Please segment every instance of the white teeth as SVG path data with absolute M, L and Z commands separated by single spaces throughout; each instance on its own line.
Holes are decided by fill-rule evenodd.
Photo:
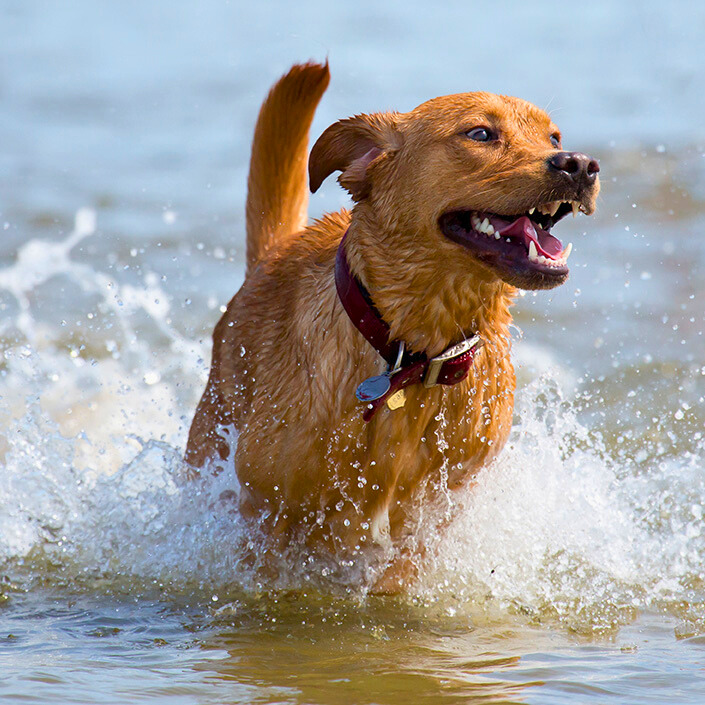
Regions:
M 531 207 L 533 208 L 529 209 L 528 214 L 531 215 L 535 212 L 536 208 L 535 207 Z
M 580 204 L 577 202 L 573 201 L 571 204 L 572 209 L 573 217 L 577 217 L 578 214 L 580 209 Z
M 573 245 L 569 244 L 561 254 L 561 256 L 555 259 L 538 254 L 538 250 L 535 243 L 532 239 L 529 244 L 529 252 L 528 257 L 531 262 L 550 267 L 558 268 L 565 267 Z
M 471 218 L 471 222 L 472 226 L 475 230 L 479 230 L 480 226 L 480 221 L 477 215 L 473 214 Z
M 529 261 L 537 262 L 539 259 L 537 250 L 536 245 L 532 239 L 529 245 Z
M 553 201 L 541 205 L 536 208 L 541 213 L 553 217 L 561 205 L 561 201 Z
M 500 232 L 495 231 L 494 236 L 496 240 L 499 240 L 501 237 L 502 236 L 498 233 Z
M 495 229 L 490 223 L 488 218 L 486 218 L 480 222 L 479 218 L 475 219 L 473 218 L 472 222 L 474 229 L 480 232 L 491 236 L 495 234 Z

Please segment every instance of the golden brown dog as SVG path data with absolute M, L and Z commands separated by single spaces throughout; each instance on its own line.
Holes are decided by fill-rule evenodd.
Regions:
M 296 65 L 273 87 L 261 109 L 255 132 L 248 185 L 246 279 L 214 330 L 211 375 L 191 426 L 186 459 L 197 468 L 213 457 L 232 462 L 241 486 L 241 510 L 283 541 L 303 538 L 309 546 L 327 546 L 336 555 L 351 556 L 378 546 L 401 548 L 376 587 L 396 590 L 413 575 L 408 555 L 401 558 L 420 506 L 432 504 L 435 493 L 464 486 L 501 450 L 511 429 L 515 382 L 508 329 L 515 288 L 550 289 L 566 281 L 568 249 L 548 231 L 564 214 L 592 213 L 599 188 L 597 163 L 583 154 L 562 151 L 560 133 L 546 113 L 521 99 L 484 93 L 469 93 L 432 99 L 408 113 L 381 113 L 344 119 L 329 127 L 314 145 L 308 163 L 312 191 L 334 170 L 356 204 L 351 212 L 339 211 L 307 225 L 307 134 L 317 105 L 329 82 L 328 65 Z M 372 408 L 356 399 L 356 389 L 365 379 L 385 374 L 382 385 L 395 374 L 349 316 L 336 287 L 337 252 L 344 234 L 344 263 L 374 313 L 388 327 L 390 344 L 403 343 L 402 369 L 421 359 L 422 366 L 455 344 L 479 336 L 483 344 L 460 383 L 428 385 L 429 375 L 405 388 L 366 421 L 362 413 Z M 227 429 L 238 432 L 233 458 Z

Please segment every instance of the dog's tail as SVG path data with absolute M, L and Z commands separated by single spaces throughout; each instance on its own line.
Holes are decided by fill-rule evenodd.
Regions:
M 307 176 L 308 134 L 317 104 L 328 86 L 330 76 L 327 61 L 324 65 L 313 63 L 296 65 L 272 87 L 260 110 L 254 135 L 248 182 L 246 213 L 247 241 L 247 271 L 251 270 L 254 265 L 277 241 L 304 228 L 307 220 L 308 190 Z

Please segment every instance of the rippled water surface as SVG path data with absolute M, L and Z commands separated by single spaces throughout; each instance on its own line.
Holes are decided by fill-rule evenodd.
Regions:
M 255 6 L 216 0 L 198 3 L 105 3 L 8 0 L 0 4 L 0 662 L 0 699 L 7 702 L 88 703 L 705 703 L 705 317 L 705 93 L 703 89 L 705 9 L 693 3 L 592 3 L 580 9 L 565 3 L 310 3 Z M 570 281 L 558 290 L 522 296 L 515 309 L 515 358 L 520 379 L 514 430 L 506 450 L 470 493 L 455 499 L 449 532 L 424 537 L 431 549 L 420 582 L 402 598 L 372 597 L 350 577 L 298 556 L 265 585 L 237 549 L 251 539 L 224 497 L 236 486 L 229 472 L 200 482 L 185 481 L 182 455 L 186 432 L 208 370 L 211 328 L 242 279 L 244 189 L 250 136 L 259 103 L 270 83 L 294 61 L 328 56 L 334 78 L 313 126 L 316 134 L 342 115 L 391 108 L 405 110 L 434 95 L 478 88 L 521 96 L 549 109 L 571 147 L 599 157 L 604 183 L 597 216 L 561 223 L 559 237 L 574 244 Z M 347 204 L 332 180 L 310 203 L 313 215 Z

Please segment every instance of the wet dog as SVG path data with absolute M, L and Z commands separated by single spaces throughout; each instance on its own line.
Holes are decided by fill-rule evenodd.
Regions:
M 246 279 L 214 329 L 211 373 L 190 430 L 186 458 L 196 468 L 213 458 L 232 463 L 241 487 L 241 511 L 283 542 L 303 538 L 309 546 L 327 547 L 333 555 L 350 556 L 383 548 L 396 557 L 378 577 L 377 590 L 397 590 L 414 577 L 414 560 L 408 549 L 420 506 L 430 506 L 438 492 L 464 487 L 503 447 L 511 428 L 515 377 L 510 358 L 510 308 L 517 289 L 550 289 L 567 280 L 569 250 L 550 231 L 566 214 L 593 213 L 599 188 L 598 163 L 583 153 L 562 151 L 560 132 L 545 112 L 521 99 L 484 93 L 459 94 L 429 100 L 410 112 L 360 115 L 336 122 L 321 135 L 308 156 L 308 133 L 316 106 L 329 82 L 328 65 L 296 65 L 273 87 L 261 109 L 255 131 L 248 182 Z M 352 210 L 329 214 L 307 226 L 307 169 L 313 192 L 334 171 L 355 202 Z

